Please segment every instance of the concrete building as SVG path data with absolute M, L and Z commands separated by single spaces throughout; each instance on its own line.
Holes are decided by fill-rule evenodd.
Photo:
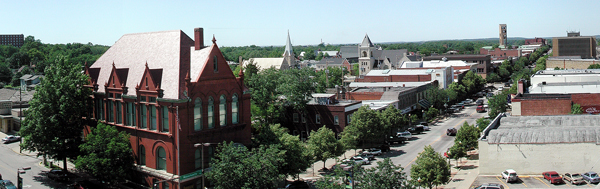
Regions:
M 561 173 L 581 173 L 589 171 L 600 172 L 600 168 L 596 164 L 600 155 L 600 116 L 594 115 L 535 116 L 511 116 L 505 117 L 501 114 L 483 131 L 478 143 L 479 149 L 479 175 L 498 175 L 506 169 L 515 169 L 519 175 L 539 175 L 543 172 L 551 170 Z
M 549 57 L 546 61 L 546 68 L 549 69 L 559 68 L 564 69 L 586 69 L 591 65 L 596 64 L 600 64 L 600 61 L 595 59 L 583 59 L 582 60 L 580 56 L 565 56 L 561 57 Z
M 560 56 L 579 56 L 584 59 L 591 59 L 595 58 L 597 54 L 596 49 L 597 44 L 595 36 L 580 36 L 580 32 L 570 32 L 567 37 L 554 37 L 552 41 L 553 45 L 553 56 L 557 57 Z
M 481 76 L 485 79 L 489 74 L 493 72 L 492 68 L 491 59 L 491 55 L 480 55 L 458 54 L 453 55 L 447 54 L 443 54 L 445 55 L 436 55 L 428 56 L 423 58 L 423 61 L 440 60 L 461 60 L 466 62 L 467 63 L 475 63 L 476 65 L 476 70 L 474 70 L 477 74 Z M 457 70 L 456 67 L 455 70 Z
M 181 30 L 128 34 L 124 35 L 113 45 L 90 67 L 86 66 L 85 73 L 90 76 L 89 87 L 93 92 L 93 117 L 83 132 L 87 135 L 97 122 L 105 123 L 129 134 L 134 157 L 136 158 L 137 181 L 149 187 L 156 182 L 161 182 L 157 188 L 203 188 L 202 177 L 203 168 L 208 168 L 219 143 L 231 141 L 243 145 L 251 145 L 250 94 L 243 81 L 244 75 L 242 71 L 236 79 L 217 45 L 214 35 L 209 46 L 204 45 L 204 33 L 202 28 L 195 28 L 193 40 Z M 193 147 L 199 143 L 210 143 L 210 146 Z
M 500 24 L 499 27 L 499 46 L 506 46 L 507 44 L 507 28 L 506 24 Z
M 372 70 L 366 75 L 361 78 L 358 78 L 354 81 L 359 82 L 418 82 L 437 81 L 440 88 L 444 89 L 448 87 L 454 80 L 454 71 L 453 67 L 443 67 L 441 68 L 434 68 L 430 69 L 426 68 L 412 69 L 409 68 L 396 70 Z
M 340 100 L 336 99 L 336 94 L 315 93 L 309 103 L 307 104 L 305 112 L 298 112 L 289 108 L 286 113 L 286 117 L 283 125 L 294 135 L 300 135 L 301 140 L 305 141 L 311 131 L 315 131 L 324 126 L 330 129 L 336 133 L 336 136 L 342 137 L 339 135 L 350 122 L 351 115 L 363 105 L 360 101 L 346 100 Z
M 0 45 L 11 45 L 20 48 L 24 43 L 24 35 L 22 34 L 14 34 L 10 35 L 0 35 Z

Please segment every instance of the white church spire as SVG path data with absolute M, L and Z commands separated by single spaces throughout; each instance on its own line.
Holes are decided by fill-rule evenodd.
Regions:
M 285 50 L 283 54 L 284 58 L 286 56 L 294 56 L 291 42 L 289 32 L 289 31 L 288 29 L 288 33 L 287 40 Z

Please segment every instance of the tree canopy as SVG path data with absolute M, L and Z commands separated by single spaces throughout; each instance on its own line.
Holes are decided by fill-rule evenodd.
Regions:
M 322 161 L 325 169 L 325 161 L 328 159 L 337 157 L 343 154 L 345 151 L 344 147 L 340 141 L 336 139 L 335 134 L 332 130 L 327 128 L 324 126 L 316 131 L 312 131 L 307 141 L 308 149 L 311 155 L 315 161 Z
M 39 152 L 38 155 L 46 155 L 52 158 L 57 159 L 64 160 L 64 167 L 66 170 L 66 158 L 73 158 L 79 156 L 79 146 L 82 140 L 81 138 L 83 129 L 84 121 L 83 117 L 87 117 L 89 97 L 91 94 L 91 90 L 83 86 L 88 84 L 88 76 L 83 73 L 79 65 L 70 63 L 66 59 L 61 58 L 47 68 L 45 77 L 36 88 L 36 92 L 29 104 L 31 105 L 26 113 L 26 117 L 19 132 L 23 138 L 22 148 L 26 150 L 35 151 Z
M 416 186 L 431 188 L 435 186 L 446 184 L 450 181 L 451 175 L 450 166 L 442 155 L 434 151 L 430 144 L 424 148 L 424 149 L 417 157 L 415 164 L 411 165 L 410 175 L 412 179 L 411 182 Z
M 341 141 L 345 142 L 343 146 L 356 148 L 356 145 L 363 144 L 363 148 L 368 143 L 381 142 L 384 138 L 385 134 L 389 132 L 384 125 L 386 122 L 382 121 L 381 118 L 380 113 L 372 109 L 368 106 L 361 106 L 357 111 L 352 114 L 350 123 L 345 128 L 342 132 L 342 137 Z
M 107 125 L 99 122 L 95 128 L 91 128 L 91 132 L 86 137 L 86 142 L 80 145 L 82 153 L 75 161 L 77 169 L 85 171 L 97 178 L 103 181 L 111 183 L 124 181 L 129 178 L 134 168 L 134 162 L 131 144 L 129 140 L 129 134 L 124 132 L 120 132 L 113 126 Z
M 477 141 L 480 135 L 480 133 L 479 128 L 475 127 L 474 125 L 470 125 L 465 121 L 463 125 L 458 129 L 455 140 L 455 143 L 461 144 L 466 150 L 474 149 L 478 148 L 478 141 Z

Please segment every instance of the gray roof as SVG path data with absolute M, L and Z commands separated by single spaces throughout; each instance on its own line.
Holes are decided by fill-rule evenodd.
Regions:
M 345 58 L 324 58 L 322 59 L 318 62 L 315 64 L 322 65 L 340 65 L 344 62 Z
M 563 143 L 593 143 L 600 144 L 600 116 L 596 115 L 566 115 L 562 116 L 510 116 L 501 119 L 499 127 L 491 131 L 487 137 L 488 143 L 495 144 L 540 144 Z
M 374 47 L 374 46 L 371 41 L 367 34 L 366 34 L 360 46 L 363 47 Z
M 21 77 L 19 78 L 22 80 L 28 79 L 34 75 L 26 74 Z
M 397 50 L 377 50 L 373 51 L 373 55 L 375 59 L 382 60 L 386 59 L 386 58 L 392 63 L 397 63 L 405 56 L 403 55 L 407 53 L 407 49 L 401 49 Z
M 357 58 L 358 56 L 358 46 L 344 46 L 340 47 L 340 54 L 342 57 L 343 58 Z

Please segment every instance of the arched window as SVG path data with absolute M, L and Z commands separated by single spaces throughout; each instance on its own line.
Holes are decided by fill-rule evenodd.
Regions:
M 194 111 L 194 131 L 198 131 L 202 130 L 202 105 L 201 100 L 200 98 L 196 98 L 195 102 Z
M 142 145 L 140 145 L 139 148 L 139 165 L 146 165 L 146 158 L 145 147 Z
M 200 149 L 196 149 L 195 154 L 195 167 L 196 169 L 200 169 L 202 165 L 201 156 L 202 156 L 201 151 Z
M 212 97 L 209 97 L 208 104 L 208 127 L 209 129 L 214 128 L 214 101 Z
M 225 95 L 221 95 L 219 100 L 220 100 L 219 108 L 220 120 L 220 126 L 226 126 L 227 122 L 226 121 L 226 111 L 227 113 L 226 104 L 226 100 Z
M 166 170 L 166 153 L 163 147 L 158 147 L 156 153 L 156 169 L 159 170 Z
M 237 124 L 238 122 L 238 109 L 239 107 L 238 102 L 238 98 L 237 94 L 234 94 L 232 97 L 231 110 L 232 108 L 232 124 Z

